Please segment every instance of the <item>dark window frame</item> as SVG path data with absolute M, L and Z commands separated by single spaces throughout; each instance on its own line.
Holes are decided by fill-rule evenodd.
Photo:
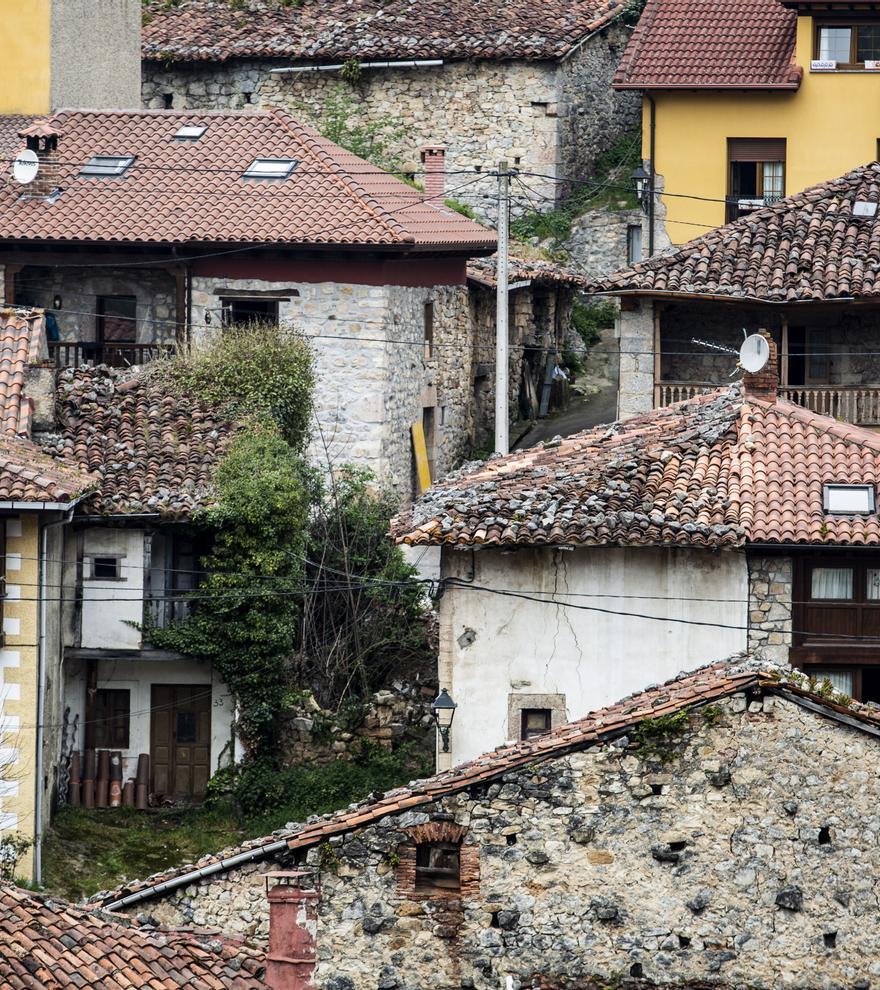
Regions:
M 84 579 L 92 581 L 126 581 L 127 579 L 123 573 L 124 568 L 123 562 L 126 558 L 125 554 L 102 553 L 95 553 L 87 555 L 88 563 L 88 569 L 86 574 L 84 574 Z M 105 562 L 113 560 L 115 564 L 115 573 L 113 576 L 97 574 L 98 562 Z
M 268 298 L 249 296 L 224 295 L 220 297 L 223 327 L 255 325 L 268 326 L 278 326 L 280 318 L 280 300 L 276 298 Z M 255 304 L 257 308 L 246 314 L 245 319 L 237 319 L 232 317 L 233 307 L 244 308 Z M 264 308 L 272 312 L 263 313 Z M 262 320 L 262 316 L 268 317 Z
M 553 711 L 549 708 L 523 708 L 520 712 L 520 741 L 526 741 L 544 735 L 552 729 L 552 719 Z M 533 730 L 528 728 L 527 723 L 530 715 L 544 715 L 545 727 L 541 729 L 537 729 Z
M 434 302 L 430 300 L 424 303 L 423 314 L 424 344 L 424 357 L 426 361 L 431 360 L 433 356 L 434 340 Z
M 859 44 L 858 37 L 860 28 L 869 27 L 880 28 L 880 20 L 861 17 L 856 18 L 844 17 L 839 18 L 829 17 L 823 17 L 814 22 L 813 53 L 813 60 L 820 60 L 820 37 L 822 28 L 851 28 L 850 49 L 850 60 L 845 63 L 837 62 L 837 70 L 850 71 L 869 71 L 873 72 L 878 70 L 866 70 L 864 61 L 857 61 Z
M 447 893 L 461 890 L 461 844 L 445 841 L 429 841 L 416 843 L 415 868 L 415 890 L 420 893 L 435 891 Z M 432 852 L 439 852 L 447 854 L 454 854 L 455 867 L 441 867 L 429 865 Z M 429 862 L 425 863 L 426 858 Z

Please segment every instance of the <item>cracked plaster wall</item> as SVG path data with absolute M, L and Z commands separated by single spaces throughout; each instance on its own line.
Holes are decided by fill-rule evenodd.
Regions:
M 473 552 L 442 549 L 442 575 L 485 587 L 502 588 L 527 597 L 517 598 L 448 585 L 440 604 L 441 656 L 440 679 L 458 703 L 450 762 L 464 761 L 508 740 L 508 696 L 515 693 L 565 695 L 568 719 L 576 719 L 631 692 L 745 649 L 748 589 L 745 557 L 741 552 L 654 548 L 591 548 L 568 551 L 522 548 L 512 552 L 484 548 Z M 530 599 L 548 599 L 554 596 L 582 607 L 568 608 Z M 707 626 L 691 625 L 674 619 L 708 622 Z M 646 614 L 657 618 L 641 619 L 630 613 Z
M 880 907 L 874 878 L 880 870 L 878 740 L 772 696 L 738 694 L 691 714 L 676 741 L 659 745 L 655 756 L 629 739 L 507 773 L 500 780 L 391 817 L 308 851 L 307 863 L 320 869 L 321 893 L 317 925 L 316 990 L 459 990 L 496 990 L 527 987 L 536 973 L 555 986 L 580 986 L 589 974 L 609 979 L 640 967 L 645 977 L 664 984 L 695 981 L 776 990 L 781 987 L 868 989 L 880 975 Z M 287 859 L 259 863 L 212 877 L 136 907 L 166 924 L 208 927 L 266 939 L 267 913 L 262 873 L 289 863 Z M 464 829 L 464 846 L 478 852 L 479 884 L 463 897 L 413 897 L 398 875 L 414 831 L 432 822 Z

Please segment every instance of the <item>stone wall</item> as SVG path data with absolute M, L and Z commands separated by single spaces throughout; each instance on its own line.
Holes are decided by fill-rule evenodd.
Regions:
M 153 267 L 106 269 L 97 273 L 74 268 L 26 266 L 15 277 L 15 305 L 27 305 L 53 310 L 63 340 L 95 341 L 96 337 L 98 296 L 134 296 L 137 301 L 137 318 L 136 335 L 138 343 L 174 342 L 176 338 L 175 311 L 175 280 L 171 274 Z M 61 297 L 62 307 L 56 310 L 54 304 L 56 295 Z
M 371 468 L 382 482 L 407 497 L 414 491 L 411 424 L 422 419 L 424 408 L 433 409 L 435 475 L 447 473 L 463 460 L 470 448 L 473 425 L 471 330 L 467 287 L 458 285 L 426 287 L 382 286 L 338 283 L 270 282 L 257 279 L 223 279 L 199 276 L 193 278 L 192 316 L 193 339 L 196 346 L 221 330 L 221 299 L 251 292 L 273 294 L 278 299 L 279 323 L 299 329 L 311 342 L 316 359 L 317 381 L 314 400 L 317 423 L 311 451 L 318 463 L 336 465 L 352 463 Z M 434 306 L 434 344 L 430 358 L 426 356 L 424 340 L 425 303 Z
M 653 408 L 654 388 L 654 304 L 651 298 L 631 298 L 622 306 L 618 323 L 618 331 L 620 350 L 618 403 L 617 416 L 621 419 L 649 411 Z
M 749 565 L 749 625 L 748 648 L 750 654 L 781 666 L 789 666 L 789 650 L 792 640 L 793 563 L 791 557 L 750 555 L 748 559 Z
M 647 219 L 641 209 L 623 209 L 617 210 L 601 209 L 589 211 L 577 218 L 573 224 L 571 237 L 566 241 L 564 246 L 576 264 L 578 272 L 590 279 L 596 279 L 626 267 L 628 262 L 628 232 L 631 227 L 640 227 L 642 231 L 642 242 L 643 258 L 647 258 Z
M 338 713 L 323 711 L 311 697 L 291 713 L 286 730 L 282 735 L 285 747 L 284 761 L 288 766 L 303 763 L 329 763 L 340 759 L 350 760 L 359 754 L 364 744 L 377 746 L 390 751 L 403 741 L 414 741 L 427 753 L 433 753 L 436 731 L 430 707 L 437 694 L 436 684 L 406 684 L 398 681 L 388 689 L 377 692 L 366 706 Z
M 341 89 L 358 108 L 351 125 L 370 124 L 390 117 L 400 132 L 388 146 L 387 155 L 401 163 L 419 163 L 421 149 L 429 144 L 446 146 L 447 193 L 467 203 L 482 216 L 494 220 L 497 182 L 491 175 L 455 174 L 493 171 L 500 159 L 535 175 L 528 183 L 532 196 L 554 198 L 563 192 L 555 178 L 588 174 L 597 155 L 639 122 L 638 94 L 616 93 L 609 86 L 628 35 L 622 26 L 611 25 L 562 62 L 473 60 L 412 68 L 364 69 L 357 85 L 351 88 L 334 72 L 273 73 L 269 70 L 291 65 L 289 60 L 232 60 L 222 63 L 143 63 L 142 99 L 145 107 L 183 109 L 239 109 L 243 107 L 284 106 L 302 119 L 315 121 L 328 98 Z M 514 201 L 514 213 L 526 210 L 527 202 Z
M 315 986 L 320 990 L 397 990 L 529 988 L 535 975 L 551 986 L 579 987 L 587 976 L 642 976 L 659 982 L 694 981 L 761 988 L 871 987 L 880 969 L 880 911 L 874 879 L 879 868 L 878 740 L 777 698 L 739 694 L 693 713 L 672 742 L 648 733 L 506 774 L 502 779 L 397 815 L 309 850 L 306 860 L 320 875 Z M 286 859 L 225 872 L 130 909 L 165 924 L 209 926 L 265 940 L 267 913 L 262 872 L 288 863 Z M 414 844 L 428 828 L 462 838 L 463 893 L 415 894 L 405 872 Z

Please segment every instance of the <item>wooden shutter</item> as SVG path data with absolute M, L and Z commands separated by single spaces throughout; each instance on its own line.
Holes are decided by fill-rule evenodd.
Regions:
M 733 162 L 784 162 L 786 158 L 786 138 L 728 138 L 728 161 Z

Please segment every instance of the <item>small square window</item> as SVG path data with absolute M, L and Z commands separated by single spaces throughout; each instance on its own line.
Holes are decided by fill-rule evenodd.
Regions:
M 255 158 L 244 174 L 244 178 L 261 179 L 283 179 L 288 178 L 299 163 L 296 159 Z
M 550 731 L 552 724 L 552 714 L 551 709 L 522 709 L 521 740 L 527 740 L 542 735 Z
M 440 842 L 418 843 L 416 850 L 416 890 L 460 890 L 460 848 L 457 844 Z
M 90 578 L 97 580 L 118 580 L 122 579 L 122 558 L 114 556 L 95 556 L 91 560 Z
M 853 599 L 854 577 L 852 568 L 813 567 L 811 577 L 811 598 L 821 600 L 849 600 Z
M 191 744 L 197 742 L 197 716 L 195 712 L 178 712 L 176 715 L 176 743 Z
M 93 156 L 81 169 L 79 175 L 87 177 L 110 177 L 121 176 L 134 162 L 134 156 Z
M 868 485 L 824 484 L 823 489 L 823 508 L 826 513 L 835 514 L 865 515 L 876 512 L 876 495 L 874 486 Z
M 204 134 L 207 129 L 207 125 L 182 125 L 176 132 L 174 136 L 176 140 L 187 141 L 196 141 Z

